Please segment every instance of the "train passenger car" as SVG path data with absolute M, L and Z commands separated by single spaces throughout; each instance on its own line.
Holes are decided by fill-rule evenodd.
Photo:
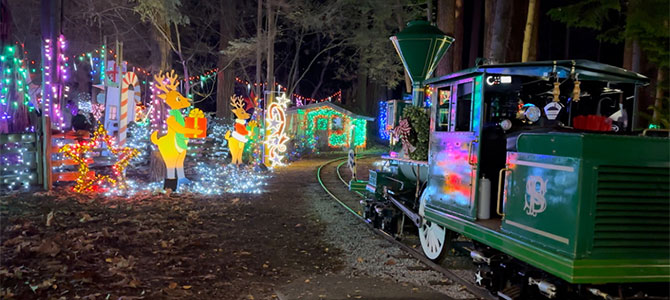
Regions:
M 427 163 L 400 157 L 388 157 L 391 168 L 371 172 L 367 188 L 375 196 L 367 202 L 366 217 L 378 226 L 398 232 L 397 217 L 403 215 L 417 225 L 422 248 L 427 257 L 437 261 L 443 258 L 452 238 L 460 234 L 474 241 L 468 251 L 477 265 L 476 282 L 503 299 L 534 298 L 566 299 L 577 298 L 621 299 L 656 292 L 667 295 L 670 278 L 670 140 L 666 137 L 651 137 L 649 131 L 635 131 L 638 87 L 647 84 L 647 78 L 639 74 L 604 64 L 581 60 L 568 60 L 480 66 L 426 81 L 431 90 L 429 155 Z

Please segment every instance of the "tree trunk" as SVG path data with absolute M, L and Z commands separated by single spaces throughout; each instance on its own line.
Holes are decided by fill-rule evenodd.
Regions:
M 185 59 L 184 59 L 181 51 L 180 50 L 179 55 L 180 59 L 184 76 L 184 93 L 186 97 L 190 99 L 191 91 L 191 87 L 189 77 L 189 73 L 187 63 Z
M 433 16 L 433 0 L 427 0 L 427 21 L 430 23 L 434 22 L 433 21 L 432 14 Z
M 367 86 L 368 78 L 367 71 L 364 67 L 360 66 L 358 72 L 357 77 L 356 100 L 356 105 L 358 108 L 360 113 L 364 112 L 366 108 Z
M 297 85 L 297 81 L 299 70 L 299 61 L 301 49 L 304 38 L 304 30 L 305 29 L 301 28 L 300 33 L 297 38 L 297 40 L 295 44 L 296 46 L 293 59 L 289 73 L 288 80 L 288 96 L 291 97 L 294 92 Z
M 216 111 L 216 116 L 228 121 L 233 119 L 229 101 L 234 92 L 234 69 L 229 56 L 220 53 L 218 63 L 217 84 Z M 222 0 L 220 7 L 221 12 L 220 29 L 219 51 L 223 51 L 228 47 L 229 43 L 235 36 L 236 20 L 237 22 L 235 2 L 226 6 Z
M 535 3 L 534 23 L 529 50 L 528 61 L 537 61 L 538 40 L 539 36 L 540 20 L 540 4 L 541 0 L 535 0 L 536 4 Z
M 154 73 L 161 71 L 165 72 L 171 69 L 171 59 L 172 51 L 168 42 L 156 28 L 152 27 L 151 31 L 157 50 L 151 52 L 157 54 L 152 56 L 152 68 Z M 167 106 L 162 99 L 156 97 L 156 91 L 154 91 L 154 108 L 152 113 L 155 117 L 151 125 L 153 130 L 159 132 L 160 137 L 163 133 L 163 129 L 166 128 L 165 123 L 167 116 Z M 164 180 L 166 173 L 166 168 L 161 155 L 156 149 L 151 154 L 149 178 L 153 181 Z M 168 22 L 163 20 L 159 25 L 169 36 L 170 32 Z
M 494 15 L 496 4 L 496 0 L 484 0 L 485 10 L 485 14 L 484 18 L 485 24 L 484 33 L 484 37 L 483 54 L 484 58 L 489 59 L 491 58 L 491 54 L 490 50 L 493 30 L 493 21 L 495 14 Z
M 153 48 L 151 60 L 152 60 L 152 69 L 153 73 L 157 73 L 159 71 L 167 71 L 170 69 L 171 61 L 171 56 L 172 52 L 168 42 L 155 27 L 151 27 L 151 34 L 153 39 L 155 43 Z M 165 23 L 162 25 L 157 25 L 164 29 L 166 33 L 170 34 L 169 24 Z
M 641 57 L 642 55 L 639 43 L 636 39 L 633 42 L 632 51 L 631 66 L 631 70 L 635 72 L 641 72 Z
M 155 150 L 151 152 L 150 163 L 150 168 L 149 177 L 150 181 L 160 181 L 165 179 L 166 175 L 166 168 L 161 155 L 159 151 Z
M 508 0 L 497 0 L 496 2 L 495 11 L 493 12 L 494 16 L 491 28 L 491 37 L 489 53 L 488 57 L 494 62 L 500 63 L 505 62 L 505 57 L 507 44 L 510 31 L 511 11 L 512 1 Z
M 330 62 L 330 56 L 328 56 L 322 67 L 320 74 L 319 80 L 312 93 L 310 97 L 313 98 L 315 98 L 317 93 L 318 93 L 319 89 L 323 83 L 324 79 L 325 73 Z
M 455 0 L 454 17 L 454 37 L 457 42 L 453 45 L 454 49 L 452 50 L 453 56 L 452 72 L 458 71 L 462 69 L 462 57 L 464 45 L 463 43 L 464 31 L 463 33 L 464 27 L 464 5 L 463 0 Z
M 469 62 L 468 67 L 475 67 L 476 60 L 479 55 L 479 50 L 481 41 L 481 34 L 480 32 L 482 20 L 481 18 L 482 14 L 481 12 L 482 10 L 483 0 L 474 0 L 474 9 L 472 19 L 472 28 L 469 53 Z
M 398 26 L 399 31 L 403 30 L 405 26 L 405 23 L 403 19 L 402 9 L 398 9 L 394 11 L 396 22 Z M 404 72 L 405 82 L 405 89 L 407 93 L 411 93 L 412 91 L 412 84 L 411 80 L 407 71 L 403 68 Z M 396 7 L 402 8 L 401 2 L 398 0 L 396 0 Z
M 269 89 L 269 92 L 266 103 L 266 107 L 272 102 L 275 96 L 273 92 L 275 89 L 274 62 L 274 42 L 276 34 L 276 30 L 275 9 L 272 4 L 273 0 L 269 0 L 266 2 L 267 22 L 267 71 L 266 75 L 267 79 L 267 89 Z
M 570 59 L 570 34 L 571 28 L 568 26 L 566 26 L 566 31 L 564 47 L 564 59 Z
M 448 35 L 454 36 L 455 28 L 455 0 L 438 0 L 437 7 L 437 27 Z M 452 49 L 447 51 L 444 56 L 437 65 L 434 76 L 439 77 L 453 72 L 453 65 L 454 49 Z M 461 40 L 457 39 L 453 42 L 456 44 L 462 44 Z
M 666 71 L 663 67 L 659 67 L 657 74 L 656 90 L 654 100 L 654 107 L 661 108 L 663 104 L 664 91 L 666 82 L 665 81 Z M 654 108 L 653 112 L 652 119 L 657 125 L 661 123 L 659 119 L 660 118 L 658 110 Z M 663 109 L 668 110 L 667 106 Z
M 509 23 L 507 30 L 505 32 L 505 41 L 506 47 L 505 51 L 504 62 L 517 62 L 521 61 L 524 34 L 516 34 L 512 35 L 511 32 L 519 33 L 523 33 L 526 25 L 527 9 L 528 9 L 527 0 L 512 0 L 511 3 Z
M 633 39 L 631 38 L 626 38 L 625 41 L 624 47 L 623 68 L 628 70 L 632 70 L 633 49 Z
M 261 87 L 262 58 L 261 37 L 263 36 L 262 31 L 262 21 L 263 13 L 262 8 L 263 4 L 263 0 L 257 0 L 257 12 L 256 35 L 257 40 L 256 55 L 256 70 L 254 88 L 255 92 L 255 96 L 262 99 L 262 95 L 260 95 Z
M 536 11 L 536 4 L 537 6 L 536 0 L 529 0 L 528 9 L 525 28 L 524 32 L 524 36 L 522 52 L 522 57 L 521 62 L 527 62 L 529 58 L 532 39 L 534 28 L 537 24 L 534 24 Z

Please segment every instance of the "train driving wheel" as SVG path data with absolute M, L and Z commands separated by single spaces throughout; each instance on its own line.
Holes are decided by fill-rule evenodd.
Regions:
M 419 237 L 424 254 L 430 259 L 434 261 L 440 261 L 443 257 L 449 247 L 446 245 L 450 243 L 451 235 L 447 233 L 447 229 L 440 225 L 430 221 L 424 221 L 422 225 L 419 228 Z

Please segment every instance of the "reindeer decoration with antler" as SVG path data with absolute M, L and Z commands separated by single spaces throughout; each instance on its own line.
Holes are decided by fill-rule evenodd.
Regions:
M 154 76 L 155 82 L 155 86 L 164 93 L 157 95 L 170 107 L 169 116 L 166 121 L 168 129 L 166 134 L 158 139 L 158 131 L 154 131 L 151 136 L 151 141 L 158 146 L 158 147 L 167 169 L 167 173 L 164 185 L 164 189 L 170 188 L 172 191 L 176 191 L 179 180 L 185 179 L 183 167 L 184 160 L 187 152 L 189 139 L 185 137 L 185 134 L 199 134 L 203 131 L 199 129 L 186 128 L 184 118 L 180 110 L 189 107 L 192 103 L 177 90 L 179 83 L 177 76 L 172 69 L 169 75 L 160 73 Z M 167 79 L 170 83 L 165 83 Z
M 250 117 L 250 115 L 245 108 L 245 102 L 243 97 L 234 95 L 231 98 L 231 104 L 233 108 L 233 112 L 236 116 L 234 130 L 231 137 L 231 130 L 226 133 L 225 137 L 228 142 L 230 152 L 232 156 L 232 163 L 238 165 L 242 163 L 242 156 L 245 144 L 248 140 L 248 136 L 253 136 L 253 130 L 257 124 L 253 121 L 249 123 L 250 129 L 247 130 L 246 122 Z

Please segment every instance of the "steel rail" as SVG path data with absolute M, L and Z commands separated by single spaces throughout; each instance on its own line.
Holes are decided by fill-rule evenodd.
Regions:
M 382 230 L 375 228 L 360 215 L 337 197 L 326 187 L 321 177 L 321 170 L 326 166 L 340 160 L 346 160 L 348 157 L 343 157 L 330 160 L 319 166 L 317 170 L 317 179 L 323 189 L 338 203 L 344 208 L 366 224 L 372 231 L 411 255 L 432 269 L 442 274 L 456 283 L 464 286 L 470 292 L 476 296 L 485 299 L 498 299 L 485 290 L 461 278 L 456 274 L 430 260 L 417 250 L 397 240 L 392 236 Z M 340 168 L 347 161 L 343 161 L 336 168 L 337 175 L 344 185 L 348 187 L 348 183 L 341 177 Z M 357 193 L 361 195 L 363 193 Z
M 328 194 L 337 202 L 343 207 L 360 219 L 364 221 L 365 221 L 362 216 L 361 216 L 356 212 L 348 206 L 345 204 L 338 198 L 327 188 L 326 187 L 322 180 L 321 175 L 321 171 L 323 167 L 327 165 L 336 161 L 347 159 L 347 157 L 343 157 L 345 158 L 337 158 L 326 162 L 320 166 L 317 170 L 317 178 L 319 183 L 326 193 Z
M 337 174 L 339 179 L 341 180 L 343 184 L 347 186 L 349 185 L 343 178 L 340 171 L 341 166 L 348 162 L 346 160 L 338 165 L 336 171 L 337 169 Z M 353 191 L 362 197 L 366 197 L 363 194 L 358 191 Z M 362 156 L 358 158 L 364 158 L 367 156 Z

